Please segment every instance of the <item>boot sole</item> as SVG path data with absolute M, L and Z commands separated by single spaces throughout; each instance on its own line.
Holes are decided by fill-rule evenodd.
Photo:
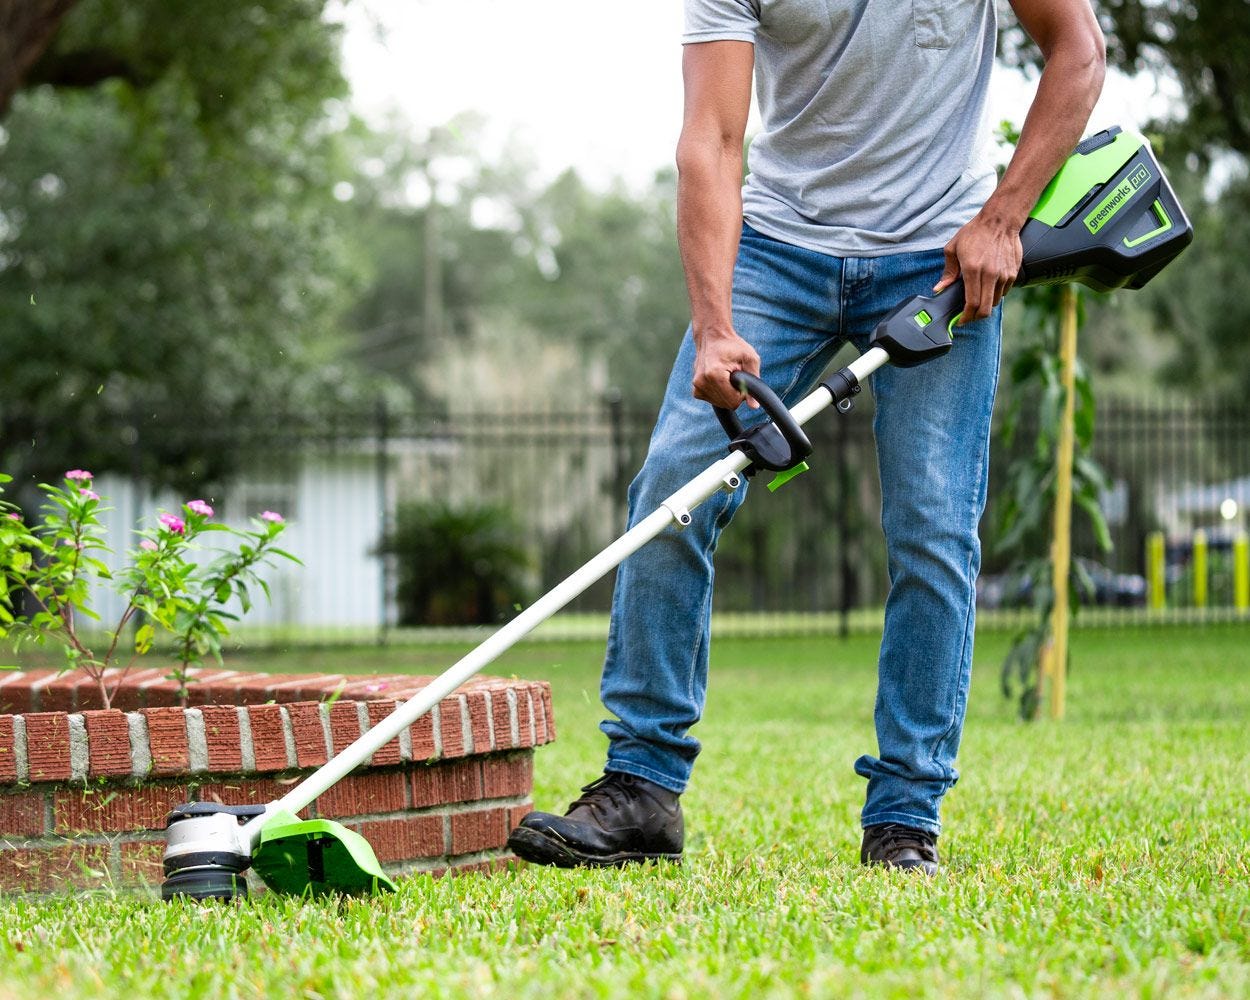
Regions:
M 568 843 L 535 830 L 519 826 L 509 837 L 507 846 L 521 859 L 531 863 L 568 869 L 582 867 L 621 867 L 628 864 L 652 861 L 666 861 L 680 863 L 682 855 L 677 853 L 621 852 L 609 855 L 591 855 L 577 850 Z

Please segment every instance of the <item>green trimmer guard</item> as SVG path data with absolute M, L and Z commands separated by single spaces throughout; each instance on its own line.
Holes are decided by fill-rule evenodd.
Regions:
M 272 812 L 261 828 L 259 843 L 252 855 L 252 867 L 270 890 L 288 895 L 364 894 L 395 890 L 395 885 L 383 871 L 372 848 L 362 836 L 333 821 L 323 819 L 301 820 L 285 809 Z

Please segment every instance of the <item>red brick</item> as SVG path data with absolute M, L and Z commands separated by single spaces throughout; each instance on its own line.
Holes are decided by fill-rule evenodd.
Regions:
M 163 840 L 127 842 L 120 844 L 121 883 L 128 886 L 141 885 L 157 886 L 164 881 L 163 858 L 165 845 Z
M 426 815 L 385 820 L 369 821 L 355 825 L 355 829 L 370 842 L 379 861 L 384 862 L 404 861 L 440 857 L 445 854 L 444 819 L 441 815 Z
M 549 683 L 543 682 L 541 686 L 542 692 L 542 701 L 545 723 L 545 738 L 543 742 L 550 743 L 556 739 L 556 731 L 554 717 L 554 708 L 551 689 Z
M 271 694 L 277 702 L 285 704 L 308 701 L 322 702 L 327 700 L 344 685 L 346 678 L 342 675 L 312 674 L 308 675 L 300 675 L 298 680 L 287 682 L 274 688 Z
M 153 681 L 146 681 L 141 686 L 140 697 L 144 706 L 150 708 L 181 708 L 181 700 L 179 695 L 182 685 L 178 681 L 169 679 L 165 674 L 160 679 Z
M 487 699 L 484 692 L 470 692 L 465 695 L 468 707 L 472 737 L 473 750 L 475 754 L 487 753 L 492 749 L 491 736 L 491 714 L 487 704 Z
M 482 797 L 481 769 L 479 760 L 473 758 L 453 762 L 434 764 L 414 769 L 411 773 L 412 805 L 417 808 L 453 803 L 475 801 Z
M 13 782 L 17 780 L 17 765 L 15 739 L 15 727 L 13 715 L 0 715 L 0 782 Z
M 283 708 L 277 705 L 252 705 L 247 708 L 254 752 L 255 770 L 261 772 L 284 770 L 289 767 L 283 720 Z
M 0 713 L 11 714 L 19 714 L 31 711 L 33 707 L 31 703 L 31 691 L 32 677 L 36 675 L 41 678 L 45 676 L 53 676 L 55 671 L 7 671 L 0 673 Z
M 41 713 L 25 714 L 30 781 L 35 782 L 68 780 L 71 775 L 68 717 L 66 713 L 60 712 Z
M 494 733 L 496 749 L 507 749 L 514 746 L 512 735 L 512 718 L 507 687 L 499 687 L 491 691 L 492 715 L 492 725 Z
M 74 712 L 76 707 L 75 691 L 84 676 L 75 670 L 57 677 L 40 689 L 37 694 L 40 711 Z
M 504 847 L 509 831 L 507 827 L 508 811 L 502 807 L 451 815 L 451 855 L 459 855 Z
M 483 798 L 511 798 L 530 794 L 533 780 L 533 758 L 529 753 L 500 757 L 489 757 L 483 761 Z
M 234 671 L 214 669 L 194 670 L 187 687 L 187 707 L 201 707 L 205 705 L 217 704 L 216 685 L 220 683 L 228 683 L 238 674 Z
M 188 789 L 183 785 L 151 785 L 140 787 L 106 787 L 96 790 L 58 790 L 53 796 L 54 832 L 60 834 L 87 832 L 109 834 L 140 830 L 163 830 L 171 808 L 189 801 Z
M 189 757 L 185 714 L 183 709 L 174 707 L 140 709 L 146 721 L 152 761 L 152 773 L 159 774 L 185 773 L 189 765 Z
M 242 754 L 240 728 L 237 710 L 234 706 L 206 706 L 200 709 L 203 717 L 208 759 L 208 770 L 219 773 L 240 771 L 242 767 Z
M 507 825 L 510 831 L 515 830 L 521 820 L 533 810 L 533 803 L 528 801 L 520 805 L 511 807 L 508 811 L 508 818 Z
M 382 766 L 399 764 L 402 760 L 398 738 L 394 738 L 373 754 L 370 762 L 372 766 Z M 383 701 L 369 701 L 366 706 L 371 730 L 393 713 L 399 703 L 392 700 Z
M 26 793 L 22 794 L 0 796 L 0 836 L 39 836 L 45 833 L 45 813 L 46 799 L 43 793 Z
M 458 876 L 472 874 L 491 874 L 511 868 L 520 864 L 519 859 L 510 854 L 506 856 L 483 861 L 465 862 L 436 870 L 433 874 L 437 877 L 450 876 Z
M 105 844 L 76 844 L 45 848 L 27 848 L 0 852 L 0 887 L 8 890 L 45 891 L 99 887 L 109 882 L 109 846 Z
M 263 703 L 272 699 L 274 689 L 288 682 L 302 680 L 301 675 L 291 674 L 259 674 L 238 684 L 237 688 L 241 703 L 254 705 Z
M 286 706 L 292 725 L 298 766 L 303 768 L 320 766 L 328 761 L 326 735 L 322 720 L 320 703 L 314 701 L 292 702 Z
M 251 690 L 244 694 L 244 686 L 258 680 L 268 681 L 270 675 L 256 672 L 240 671 L 227 671 L 225 676 L 214 681 L 210 688 L 203 689 L 211 693 L 210 702 L 219 706 L 236 705 L 268 700 L 267 698 L 257 698 Z
M 407 777 L 402 771 L 380 771 L 371 773 L 349 775 L 317 798 L 317 815 L 328 818 L 397 812 L 408 808 Z
M 534 715 L 534 723 L 535 745 L 540 746 L 547 742 L 546 718 L 542 688 L 537 686 L 533 690 L 531 696 Z
M 537 745 L 537 723 L 538 701 L 532 684 L 518 694 L 518 716 L 520 741 L 522 746 L 531 747 Z
M 412 747 L 412 761 L 420 761 L 429 760 L 435 758 L 435 748 L 433 726 L 433 713 L 429 712 L 416 721 L 409 729 Z
M 82 714 L 86 729 L 89 753 L 89 776 L 94 777 L 128 775 L 132 772 L 132 759 L 128 724 L 126 715 L 119 710 L 86 710 Z
M 296 779 L 252 778 L 241 778 L 236 780 L 211 782 L 200 785 L 196 791 L 195 797 L 197 801 L 214 802 L 230 805 L 262 805 L 281 799 L 296 783 Z M 301 818 L 309 818 L 309 811 L 306 807 L 297 814 Z
M 361 733 L 357 706 L 357 702 L 339 700 L 330 706 L 330 720 L 333 754 L 337 755 L 359 738 Z
M 147 682 L 161 680 L 168 670 L 153 668 L 144 668 L 137 670 L 131 671 L 112 697 L 110 707 L 123 711 L 136 711 L 144 707 L 142 685 Z
M 465 756 L 465 745 L 461 709 L 461 696 L 451 696 L 440 702 L 439 709 L 442 756 L 446 758 Z

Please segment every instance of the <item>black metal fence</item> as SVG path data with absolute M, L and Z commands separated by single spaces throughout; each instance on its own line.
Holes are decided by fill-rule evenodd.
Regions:
M 1094 450 L 1111 486 L 1102 501 L 1115 547 L 1101 552 L 1084 520 L 1077 517 L 1073 549 L 1097 587 L 1085 620 L 1132 623 L 1179 616 L 1200 620 L 1243 618 L 1232 602 L 1232 548 L 1250 518 L 1250 411 L 1195 402 L 1107 402 L 1100 407 Z M 644 456 L 653 415 L 609 404 L 574 413 L 545 410 L 463 414 L 435 419 L 392 415 L 372 439 L 391 512 L 402 500 L 434 500 L 456 505 L 502 504 L 511 514 L 530 559 L 529 598 L 552 586 L 623 530 L 627 484 Z M 719 628 L 741 632 L 840 631 L 877 626 L 888 585 L 879 519 L 880 499 L 869 403 L 846 417 L 831 412 L 808 425 L 815 449 L 811 471 L 772 495 L 757 486 L 724 537 L 717 555 L 716 615 Z M 1024 614 L 1028 586 L 1009 575 L 1009 556 L 997 550 L 993 536 L 995 489 L 983 527 L 982 624 L 1016 624 Z M 1210 598 L 1205 608 L 1194 608 L 1187 580 L 1195 534 L 1202 530 L 1212 551 Z M 611 580 L 605 580 L 574 602 L 565 621 L 574 629 L 580 612 L 591 630 L 599 629 L 610 601 Z M 1166 541 L 1164 607 L 1148 607 L 1148 540 L 1161 531 Z M 991 461 L 996 485 L 1014 455 L 996 430 Z M 1023 426 L 1010 447 L 1031 448 L 1034 435 Z M 392 562 L 386 571 L 391 583 L 402 568 Z
M 265 630 L 316 638 L 394 635 L 413 621 L 401 602 L 404 573 L 422 574 L 423 566 L 377 550 L 405 504 L 440 505 L 449 511 L 497 507 L 523 560 L 520 586 L 493 616 L 548 589 L 618 535 L 625 524 L 625 491 L 645 452 L 653 415 L 607 404 L 574 412 L 543 410 L 426 415 L 374 412 L 314 426 L 279 420 L 228 441 L 238 469 L 216 489 L 215 500 L 226 513 L 263 505 L 285 510 L 300 532 L 289 544 L 315 569 L 281 587 L 282 606 L 257 615 Z M 1099 408 L 1095 453 L 1111 482 L 1104 504 L 1115 548 L 1103 553 L 1078 517 L 1073 550 L 1098 586 L 1094 604 L 1082 620 L 1139 623 L 1180 616 L 1198 621 L 1250 619 L 1236 604 L 1237 540 L 1250 523 L 1250 411 L 1195 403 L 1105 401 Z M 773 495 L 757 486 L 724 537 L 717 555 L 716 628 L 724 634 L 845 631 L 878 626 L 888 583 L 879 520 L 879 491 L 869 403 L 847 416 L 829 412 L 808 425 L 815 449 L 811 470 Z M 1028 583 L 1007 576 L 1008 560 L 991 538 L 996 488 L 1013 454 L 996 431 L 993 448 L 990 511 L 983 524 L 982 626 L 1020 622 Z M 549 627 L 548 634 L 601 634 L 611 595 L 611 579 L 592 587 Z M 1205 607 L 1194 607 L 1193 542 L 1199 531 L 1209 552 Z M 1160 531 L 1165 539 L 1162 565 L 1148 565 L 1149 538 Z M 1163 607 L 1149 607 L 1150 573 L 1162 573 Z M 141 496 L 126 509 L 153 508 L 162 498 L 135 482 Z M 1012 447 L 1032 447 L 1032 435 L 1024 427 Z M 483 570 L 469 554 L 466 575 Z

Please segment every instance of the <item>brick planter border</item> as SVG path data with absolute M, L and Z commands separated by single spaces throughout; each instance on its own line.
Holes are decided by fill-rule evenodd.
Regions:
M 269 802 L 371 728 L 431 679 L 407 676 L 263 675 L 205 670 L 191 687 L 189 708 L 175 707 L 176 690 L 160 671 L 136 672 L 129 676 L 110 710 L 95 707 L 95 683 L 77 674 L 30 671 L 0 677 L 0 736 L 0 892 L 159 884 L 165 815 L 173 805 L 194 799 L 240 804 Z M 531 807 L 533 749 L 555 739 L 550 689 L 548 683 L 478 678 L 460 689 L 374 754 L 370 762 L 321 796 L 304 814 L 335 819 L 368 837 L 388 873 L 492 870 L 512 860 L 504 847 L 509 830 Z

